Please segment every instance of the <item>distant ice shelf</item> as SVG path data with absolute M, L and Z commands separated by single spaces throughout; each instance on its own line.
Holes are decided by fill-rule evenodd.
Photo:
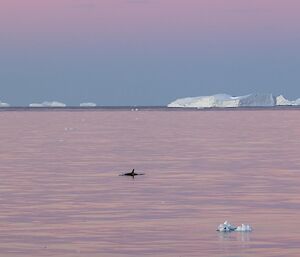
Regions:
M 168 104 L 168 107 L 187 108 L 210 108 L 217 107 L 222 108 L 231 107 L 260 107 L 285 106 L 291 106 L 300 105 L 300 98 L 294 101 L 290 101 L 286 99 L 281 95 L 277 97 L 274 97 L 273 94 L 252 94 L 241 96 L 233 96 L 226 94 L 217 94 L 210 96 L 205 96 L 182 98 L 178 99 Z

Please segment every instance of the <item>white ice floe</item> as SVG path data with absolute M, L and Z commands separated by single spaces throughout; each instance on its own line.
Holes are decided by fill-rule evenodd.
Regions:
M 9 107 L 11 106 L 7 103 L 1 102 L 0 100 L 0 107 Z
M 250 225 L 246 224 L 242 224 L 242 225 L 237 227 L 235 231 L 240 232 L 251 232 L 252 231 L 252 227 Z
M 217 229 L 217 231 L 222 232 L 230 232 L 234 231 L 239 232 L 250 232 L 252 231 L 252 227 L 250 225 L 246 224 L 242 224 L 242 225 L 237 227 L 231 224 L 227 221 L 223 222 L 225 223 L 219 225 Z
M 94 107 L 98 106 L 94 103 L 90 102 L 86 103 L 82 103 L 81 102 L 80 107 Z
M 219 107 L 223 108 L 230 107 L 267 107 L 276 105 L 276 98 L 271 94 L 251 94 L 243 96 L 238 96 L 234 97 L 230 95 L 226 94 L 216 94 L 218 95 L 206 96 L 194 97 L 184 98 L 178 99 L 168 105 L 168 107 L 174 107 L 197 108 L 206 108 Z
M 54 101 L 50 102 L 46 101 L 42 103 L 33 103 L 28 106 L 30 107 L 66 107 L 66 104 L 60 102 Z

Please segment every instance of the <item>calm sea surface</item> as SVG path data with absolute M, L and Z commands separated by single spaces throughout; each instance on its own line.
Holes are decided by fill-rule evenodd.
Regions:
M 134 256 L 182 257 L 199 256 L 236 257 L 257 256 L 261 257 L 276 256 L 300 257 L 300 110 L 244 110 L 222 111 L 189 111 L 143 110 L 135 112 L 123 110 L 97 110 L 93 111 L 0 111 L 0 256 L 44 256 L 125 257 Z M 217 233 L 216 226 L 226 220 L 235 224 L 248 223 L 254 227 L 253 233 Z M 134 178 L 118 176 L 122 172 L 131 171 L 132 167 L 147 175 Z

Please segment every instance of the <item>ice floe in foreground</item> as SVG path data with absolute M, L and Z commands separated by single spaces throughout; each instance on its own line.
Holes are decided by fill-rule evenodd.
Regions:
M 290 101 L 286 99 L 281 95 L 275 98 L 272 94 L 252 94 L 241 96 L 233 96 L 226 94 L 217 94 L 210 96 L 205 96 L 182 98 L 178 99 L 168 104 L 168 107 L 196 108 L 206 108 L 219 107 L 223 108 L 230 107 L 270 107 L 278 105 L 280 106 L 285 105 L 293 106 L 300 105 L 300 98 L 294 101 Z
M 234 231 L 239 232 L 250 232 L 252 231 L 252 227 L 250 225 L 246 224 L 247 225 L 243 224 L 242 225 L 237 227 L 231 224 L 227 221 L 223 222 L 225 223 L 219 225 L 217 229 L 217 231 L 222 232 L 230 232 Z
M 9 107 L 11 106 L 7 103 L 1 102 L 0 100 L 0 107 Z
M 66 104 L 59 102 L 55 101 L 51 102 L 46 101 L 42 103 L 33 103 L 28 106 L 30 107 L 66 107 Z

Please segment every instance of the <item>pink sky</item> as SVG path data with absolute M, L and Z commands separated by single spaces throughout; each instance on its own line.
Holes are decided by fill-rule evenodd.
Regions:
M 100 41 L 113 42 L 117 40 L 131 41 L 137 38 L 154 41 L 201 41 L 208 42 L 216 40 L 227 41 L 243 40 L 247 41 L 266 40 L 293 40 L 300 32 L 299 26 L 300 22 L 300 1 L 296 0 L 179 0 L 76 0 L 2 0 L 0 4 L 0 31 L 6 43 L 28 43 L 41 40 L 42 42 L 53 41 L 70 43 L 71 40 L 96 42 Z

